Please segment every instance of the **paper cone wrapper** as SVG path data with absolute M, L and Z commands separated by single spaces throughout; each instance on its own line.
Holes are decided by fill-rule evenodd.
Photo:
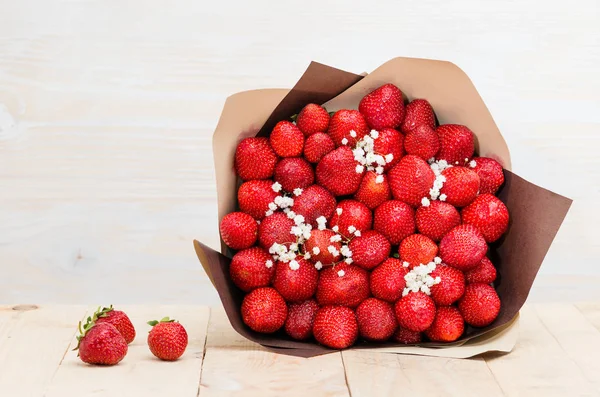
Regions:
M 505 167 L 505 183 L 497 195 L 509 209 L 511 223 L 505 236 L 490 246 L 489 255 L 497 270 L 496 288 L 502 303 L 501 310 L 496 320 L 485 328 L 466 328 L 463 337 L 454 343 L 441 344 L 429 342 L 411 346 L 391 342 L 380 344 L 360 342 L 352 349 L 371 349 L 382 352 L 465 358 L 492 351 L 508 352 L 514 347 L 518 334 L 518 314 L 525 301 L 544 258 L 571 204 L 571 200 L 535 185 L 512 173 L 508 148 L 490 113 L 468 76 L 454 64 L 442 61 L 405 58 L 396 58 L 387 62 L 366 76 L 357 75 L 314 62 L 308 68 L 292 90 L 280 89 L 257 90 L 238 93 L 228 98 L 213 137 L 219 221 L 228 213 L 236 210 L 238 181 L 234 169 L 234 154 L 238 143 L 244 138 L 254 136 L 267 136 L 278 121 L 288 119 L 309 103 L 323 104 L 329 112 L 344 108 L 357 109 L 361 97 L 385 83 L 392 83 L 399 87 L 408 99 L 426 98 L 433 107 L 440 124 L 454 123 L 468 126 L 476 135 L 476 151 L 480 156 L 493 157 Z M 233 284 L 229 277 L 229 267 L 232 254 L 222 241 L 220 252 L 194 240 L 195 250 L 203 267 L 218 293 L 233 328 L 242 336 L 278 353 L 308 357 L 335 351 L 312 342 L 293 341 L 282 332 L 274 334 L 262 334 L 254 332 L 243 323 L 240 311 L 244 293 Z

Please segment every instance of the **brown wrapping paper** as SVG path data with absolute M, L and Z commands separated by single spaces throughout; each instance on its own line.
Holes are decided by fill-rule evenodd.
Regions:
M 276 122 L 288 118 L 308 103 L 322 103 L 330 112 L 342 108 L 356 108 L 364 95 L 381 85 L 390 82 L 398 86 L 409 99 L 427 98 L 434 108 L 440 124 L 455 123 L 467 125 L 476 134 L 476 148 L 479 154 L 497 159 L 505 168 L 505 183 L 498 196 L 508 207 L 511 217 L 509 228 L 505 236 L 490 247 L 489 255 L 498 272 L 496 287 L 502 302 L 502 307 L 498 318 L 488 327 L 478 329 L 467 327 L 462 339 L 450 344 L 422 343 L 417 346 L 407 346 L 394 343 L 377 344 L 359 343 L 353 349 L 371 349 L 384 352 L 464 358 L 490 351 L 510 351 L 516 342 L 518 313 L 525 301 L 544 258 L 571 204 L 571 200 L 530 183 L 510 172 L 510 156 L 506 144 L 491 115 L 467 75 L 455 65 L 447 62 L 396 57 L 365 77 L 346 72 L 313 62 L 292 90 L 260 90 L 238 93 L 228 98 L 213 137 L 219 222 L 225 214 L 235 210 L 237 182 L 233 166 L 233 156 L 238 142 L 245 137 L 259 135 L 267 136 Z M 244 294 L 229 279 L 228 272 L 231 254 L 221 242 L 221 253 L 195 240 L 194 246 L 201 264 L 217 290 L 231 324 L 240 335 L 279 353 L 308 357 L 335 351 L 318 345 L 314 341 L 304 342 L 292 340 L 283 333 L 267 335 L 254 332 L 242 323 L 240 308 Z

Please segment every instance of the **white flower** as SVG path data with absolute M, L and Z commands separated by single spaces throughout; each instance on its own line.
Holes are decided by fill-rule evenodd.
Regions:
M 316 219 L 317 224 L 325 224 L 327 223 L 327 219 L 323 216 L 321 216 L 317 218 Z
M 406 261 L 403 262 L 403 267 L 408 268 L 410 265 L 410 263 Z
M 431 164 L 435 162 L 436 161 L 434 157 L 430 157 L 432 158 L 428 159 L 428 163 Z
M 381 166 L 385 165 L 386 163 L 385 159 L 384 157 L 380 155 L 376 155 L 376 163 Z
M 354 233 L 354 234 L 356 237 L 360 237 L 361 235 L 361 234 L 360 230 L 356 230 Z
M 340 250 L 341 254 L 346 257 L 352 257 L 352 252 L 347 245 L 343 245 Z
M 434 279 L 435 284 L 439 284 L 441 282 L 441 278 L 438 276 L 436 276 L 435 281 Z
M 290 234 L 292 234 L 296 236 L 301 236 L 303 233 L 303 231 L 301 227 L 299 226 L 293 226 L 291 229 Z
M 314 247 L 313 247 L 312 251 L 314 255 L 319 255 L 320 251 L 320 248 L 316 246 Z
M 422 285 L 421 287 L 421 291 L 426 294 L 429 295 L 431 294 L 430 289 L 427 285 Z
M 427 197 L 423 197 L 421 201 L 422 206 L 427 207 L 430 205 L 430 201 Z
M 436 256 L 434 259 L 434 263 L 436 264 L 440 264 L 442 263 L 442 259 L 441 258 Z
M 376 179 L 375 180 L 376 183 L 379 184 L 384 182 L 384 178 L 383 175 L 377 175 Z
M 273 264 L 272 260 L 266 260 L 265 264 L 267 268 L 271 268 L 273 265 Z
M 359 173 L 360 174 L 364 172 L 364 166 L 359 164 L 357 165 L 356 165 L 355 169 L 356 173 Z
M 456 161 L 455 164 L 458 165 L 459 165 L 459 161 Z
M 289 264 L 290 269 L 294 270 L 298 270 L 300 266 L 298 262 L 295 260 L 291 260 Z
M 277 210 L 278 207 L 277 206 L 275 203 L 272 202 L 268 204 L 269 209 L 273 211 Z
M 371 129 L 370 135 L 373 139 L 377 139 L 379 136 L 379 132 L 373 129 L 372 131 Z
M 467 158 L 465 158 L 465 162 L 468 162 L 470 160 Z
M 336 211 L 337 215 L 341 215 L 343 211 L 344 210 L 340 207 L 336 208 Z
M 282 187 L 282 185 L 280 183 L 276 182 L 275 181 L 272 185 L 272 190 L 276 192 L 277 192 L 281 191 Z
M 304 189 L 298 188 L 297 188 L 293 190 L 293 194 L 296 196 L 300 196 L 302 194 L 303 190 Z
M 259 226 L 261 222 L 262 221 L 258 220 L 256 222 Z
M 477 164 L 475 160 L 471 160 L 469 163 L 469 165 L 471 168 L 475 168 Z
M 288 218 L 293 219 L 295 218 L 296 214 L 294 211 L 288 210 L 287 215 Z M 284 211 L 285 213 L 285 210 Z
M 378 174 L 383 174 L 384 170 L 385 169 L 381 166 L 379 166 L 375 168 L 375 172 Z
M 298 249 L 298 244 L 296 243 L 291 243 L 289 249 L 292 251 L 297 251 Z
M 357 230 L 355 226 L 351 225 L 348 228 L 348 232 L 352 234 L 353 233 Z
M 337 233 L 339 229 L 338 225 L 336 225 L 332 227 L 332 230 Z
M 392 153 L 390 153 L 386 155 L 385 158 L 386 163 L 391 163 L 393 161 L 394 157 Z
M 446 194 L 442 194 L 439 196 L 439 200 L 441 201 L 445 201 L 447 197 Z
M 335 247 L 333 245 L 329 245 L 327 249 L 328 249 L 328 252 L 333 254 L 333 252 L 337 251 Z
M 353 263 L 353 259 L 349 257 L 345 259 L 345 263 L 350 264 L 351 264 Z
M 353 152 L 355 159 L 358 157 L 360 158 L 364 156 L 365 155 L 365 151 L 361 148 L 359 147 L 355 149 L 354 148 Z
M 352 130 L 351 129 L 349 133 L 352 138 L 356 138 L 357 136 L 357 135 L 356 131 Z
M 343 145 L 347 145 L 348 143 L 348 139 L 344 137 L 341 142 L 342 144 Z
M 307 260 L 311 258 L 311 254 L 308 252 L 307 251 L 304 255 L 304 259 Z
M 269 216 L 273 215 L 274 212 L 271 210 L 269 210 L 265 212 L 265 216 Z
M 343 270 L 339 270 L 337 273 L 339 277 L 343 277 L 345 275 L 345 271 Z
M 321 270 L 323 266 L 321 262 L 319 261 L 318 260 L 315 264 L 315 268 L 318 270 Z
M 319 223 L 318 226 L 318 230 L 324 230 L 326 229 L 326 225 L 324 224 Z
M 293 219 L 296 225 L 300 225 L 304 223 L 305 219 L 302 215 L 296 215 Z
M 337 242 L 341 241 L 342 238 L 341 235 L 337 234 L 330 237 L 330 242 Z

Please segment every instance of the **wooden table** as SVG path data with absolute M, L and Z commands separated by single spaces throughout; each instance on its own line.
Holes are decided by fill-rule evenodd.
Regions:
M 45 306 L 23 305 L 0 307 L 0 395 L 13 397 L 30 396 L 64 397 L 77 396 L 228 396 L 232 395 L 255 396 L 407 396 L 600 396 L 600 302 L 574 305 L 560 304 L 529 305 L 522 310 L 520 336 L 514 351 L 507 355 L 491 354 L 467 360 L 400 355 L 360 351 L 347 351 L 306 359 L 270 353 L 260 346 L 243 339 L 232 330 L 221 308 L 213 309 L 203 306 L 121 306 L 130 316 L 137 330 L 137 336 L 124 360 L 115 367 L 96 367 L 83 364 L 71 350 L 75 344 L 76 323 L 94 309 L 81 306 Z M 186 327 L 190 337 L 188 349 L 182 358 L 175 362 L 162 362 L 152 356 L 146 345 L 147 320 L 165 316 L 177 318 Z

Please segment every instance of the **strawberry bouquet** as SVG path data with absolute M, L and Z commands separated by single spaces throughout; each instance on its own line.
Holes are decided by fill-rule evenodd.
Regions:
M 436 354 L 433 348 L 479 343 L 474 355 L 495 348 L 485 340 L 510 327 L 524 301 L 545 254 L 568 209 L 571 201 L 527 182 L 509 172 L 510 158 L 499 132 L 468 79 L 455 66 L 442 62 L 397 58 L 365 78 L 313 63 L 293 90 L 275 107 L 267 101 L 253 105 L 262 109 L 262 128 L 257 124 L 261 114 L 243 114 L 234 123 L 224 112 L 215 137 L 215 151 L 225 148 L 216 159 L 218 191 L 228 198 L 219 202 L 220 233 L 224 245 L 221 254 L 196 241 L 196 253 L 220 295 L 233 327 L 245 337 L 281 352 L 308 356 L 334 349 L 386 347 L 400 353 L 403 345 L 417 346 L 417 354 Z M 450 84 L 439 77 L 460 72 Z M 534 213 L 550 211 L 553 215 L 537 220 Z

